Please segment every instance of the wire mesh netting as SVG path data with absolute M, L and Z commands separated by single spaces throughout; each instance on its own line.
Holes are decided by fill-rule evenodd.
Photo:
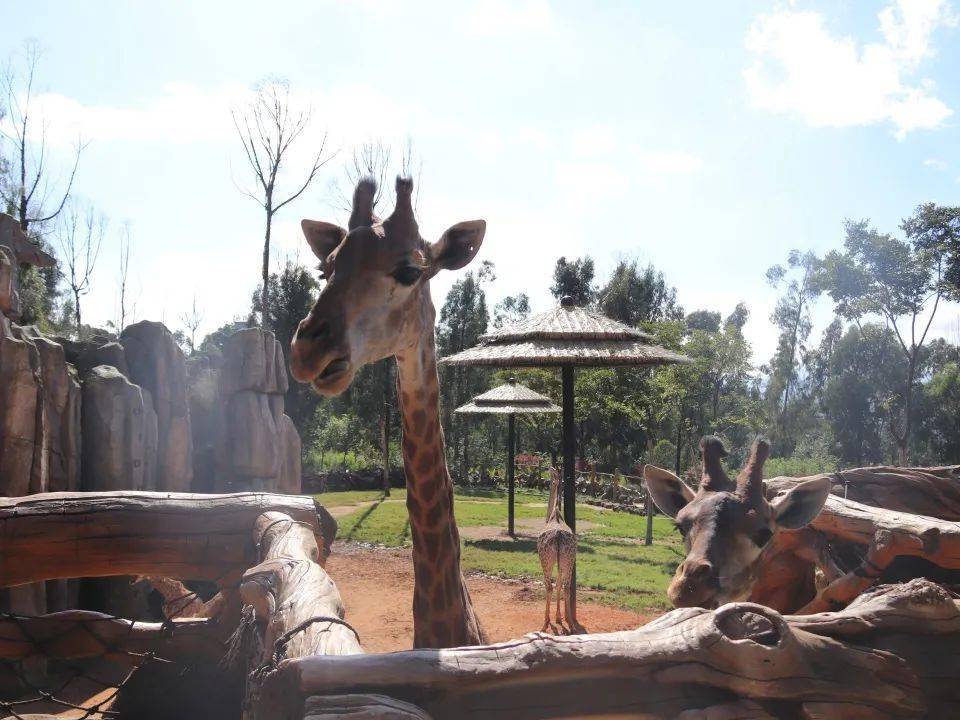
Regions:
M 176 717 L 199 716 L 181 703 L 192 686 L 209 700 L 234 691 L 229 682 L 223 682 L 224 671 L 213 658 L 223 645 L 213 627 L 217 616 L 188 619 L 209 610 L 197 592 L 167 578 L 142 578 L 137 581 L 144 589 L 150 588 L 154 607 L 162 601 L 161 620 L 137 620 L 89 610 L 68 610 L 39 615 L 0 611 L 0 718 L 23 720 L 41 715 L 74 720 L 102 720 L 129 717 L 161 716 L 166 705 L 180 704 Z M 200 646 L 213 650 L 204 657 L 196 651 Z M 220 707 L 234 704 L 224 700 Z

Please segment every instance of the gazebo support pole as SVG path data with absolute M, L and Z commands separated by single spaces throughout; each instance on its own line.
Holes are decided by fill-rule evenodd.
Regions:
M 565 365 L 561 367 L 562 390 L 562 440 L 563 462 L 563 501 L 564 521 L 576 533 L 575 483 L 575 446 L 574 423 L 574 393 L 575 383 L 574 376 L 575 370 L 572 365 Z M 574 617 L 576 617 L 576 568 L 575 563 L 570 580 L 570 607 Z
M 515 534 L 515 435 L 515 415 L 511 412 L 508 416 L 507 448 L 508 452 L 507 461 L 508 501 L 508 533 L 512 538 Z

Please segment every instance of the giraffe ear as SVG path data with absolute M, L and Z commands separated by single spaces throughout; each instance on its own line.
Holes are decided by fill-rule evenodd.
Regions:
M 486 224 L 484 220 L 473 220 L 457 223 L 444 232 L 440 239 L 430 247 L 430 262 L 433 270 L 437 271 L 441 269 L 454 270 L 462 268 L 471 262 L 479 250 L 485 234 Z
M 668 471 L 652 465 L 645 465 L 643 469 L 643 476 L 649 495 L 658 508 L 669 517 L 674 518 L 695 496 L 693 492 L 679 477 Z
M 302 219 L 301 228 L 308 243 L 314 253 L 321 261 L 325 262 L 330 253 L 340 244 L 347 235 L 347 231 L 337 225 L 321 221 Z
M 796 485 L 781 496 L 771 501 L 777 525 L 782 528 L 790 530 L 802 528 L 814 520 L 820 513 L 830 493 L 831 483 L 828 478 L 816 478 Z

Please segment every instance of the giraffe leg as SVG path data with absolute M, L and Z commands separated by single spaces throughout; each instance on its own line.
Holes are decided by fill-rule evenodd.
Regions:
M 568 582 L 567 578 L 564 575 L 558 568 L 558 573 L 556 587 L 556 622 L 561 632 L 564 632 L 563 619 L 563 615 L 561 611 L 561 600 Z
M 541 632 L 554 631 L 551 621 L 550 615 L 551 597 L 552 584 L 550 575 L 545 574 L 544 579 L 546 591 L 546 599 L 544 623 L 541 629 Z
M 568 574 L 568 579 L 566 585 L 564 599 L 567 618 L 567 622 L 569 629 L 569 634 L 585 634 L 587 631 L 579 622 L 576 617 L 576 612 L 572 608 L 572 596 L 575 591 L 575 587 L 570 583 Z

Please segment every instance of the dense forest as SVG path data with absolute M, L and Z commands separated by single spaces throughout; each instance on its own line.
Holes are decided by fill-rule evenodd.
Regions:
M 554 298 L 565 296 L 652 334 L 657 343 L 689 356 L 691 364 L 657 369 L 591 369 L 578 371 L 576 425 L 581 457 L 601 470 L 633 473 L 644 461 L 683 470 L 696 461 L 696 438 L 711 432 L 725 438 L 738 465 L 754 435 L 762 432 L 774 445 L 768 473 L 806 474 L 837 467 L 887 463 L 931 464 L 960 462 L 960 331 L 946 340 L 931 331 L 947 303 L 960 299 L 960 208 L 927 203 L 916 207 L 892 233 L 861 219 L 845 223 L 842 246 L 822 256 L 803 250 L 785 251 L 783 263 L 765 270 L 779 296 L 769 320 L 779 333 L 775 354 L 757 366 L 743 328 L 751 317 L 747 297 L 727 316 L 708 308 L 685 308 L 682 293 L 652 264 L 620 260 L 608 277 L 597 277 L 593 257 L 559 258 L 539 269 Z M 92 204 L 75 197 L 71 188 L 85 147 L 78 144 L 71 168 L 52 179 L 44 161 L 44 136 L 31 128 L 28 110 L 39 55 L 27 53 L 22 68 L 5 76 L 3 115 L 6 131 L 0 155 L 0 200 L 35 242 L 58 257 L 59 268 L 21 268 L 22 323 L 68 336 L 119 332 L 133 315 L 126 282 L 132 238 L 122 225 L 119 258 L 100 258 L 99 249 L 108 225 Z M 268 268 L 273 215 L 307 188 L 327 161 L 321 147 L 304 184 L 284 198 L 274 196 L 276 178 L 257 171 L 264 165 L 249 134 L 260 112 L 280 112 L 274 119 L 296 138 L 310 116 L 287 112 L 289 87 L 283 83 L 260 87 L 258 99 L 233 118 L 256 181 L 248 193 L 265 210 L 264 262 L 249 274 L 266 278 L 252 292 L 249 314 L 232 320 L 200 340 L 195 336 L 203 318 L 195 304 L 174 329 L 185 354 L 216 353 L 230 331 L 255 323 L 271 329 L 286 349 L 298 322 L 313 304 L 322 283 L 314 268 L 288 261 L 281 268 Z M 392 359 L 365 368 L 345 395 L 327 401 L 292 383 L 285 405 L 303 438 L 307 468 L 379 466 L 384 435 L 389 438 L 393 465 L 399 465 Z M 539 392 L 559 398 L 559 374 L 551 370 L 496 371 L 477 368 L 442 368 L 442 401 L 449 462 L 457 477 L 501 471 L 504 422 L 454 415 L 453 408 L 512 375 Z M 461 275 L 445 298 L 438 300 L 438 348 L 442 357 L 471 346 L 486 332 L 526 317 L 532 310 L 526 293 L 507 295 L 491 306 L 487 298 L 497 272 L 489 260 Z M 85 323 L 80 309 L 98 261 L 119 268 L 116 317 L 98 329 Z M 412 155 L 406 151 L 392 164 L 388 147 L 373 143 L 358 148 L 340 173 L 339 195 L 361 175 L 412 171 Z M 521 451 L 553 459 L 558 447 L 559 419 L 541 416 L 518 421 Z M 834 319 L 816 336 L 810 311 L 817 302 L 832 305 Z M 284 157 L 267 158 L 275 174 Z

